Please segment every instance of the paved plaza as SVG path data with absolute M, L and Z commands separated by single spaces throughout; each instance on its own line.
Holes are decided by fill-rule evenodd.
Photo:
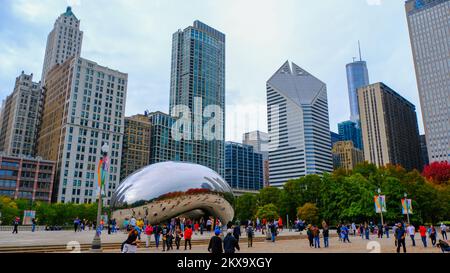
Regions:
M 246 238 L 240 243 L 241 253 L 347 253 L 396 253 L 393 237 L 380 239 L 375 236 L 371 236 L 371 241 L 365 240 L 358 236 L 354 237 L 350 237 L 351 243 L 340 243 L 337 237 L 330 237 L 330 247 L 326 249 L 323 246 L 323 239 L 321 238 L 321 249 L 310 248 L 308 240 L 297 232 L 284 231 L 280 233 L 280 237 L 285 239 L 273 243 L 269 241 L 259 242 L 255 242 L 252 249 L 247 247 Z M 24 232 L 14 235 L 9 232 L 4 231 L 0 233 L 0 247 L 20 247 L 35 246 L 66 245 L 68 242 L 75 241 L 81 244 L 91 244 L 94 235 L 93 231 L 76 232 L 70 231 L 42 232 Z M 184 240 L 181 241 L 182 248 L 178 251 L 174 250 L 170 252 L 175 253 L 207 253 L 207 247 L 206 242 L 212 236 L 211 233 L 206 233 L 202 236 L 198 235 L 193 235 L 193 241 L 202 241 L 202 243 L 193 245 L 192 250 L 184 251 Z M 408 237 L 406 241 L 408 253 L 440 253 L 440 249 L 433 247 L 424 248 L 418 235 L 416 237 L 416 247 L 412 247 L 411 239 Z M 126 234 L 119 233 L 108 235 L 105 231 L 102 235 L 102 243 L 108 244 L 117 243 L 122 243 L 126 238 Z M 162 252 L 162 246 L 157 251 L 154 247 L 149 249 L 145 248 L 145 240 L 138 249 L 138 253 L 158 253 Z M 120 249 L 106 249 L 104 253 L 119 253 Z M 256 237 L 264 237 L 259 232 Z
M 281 240 L 274 243 L 269 241 L 265 242 L 258 242 L 253 244 L 253 248 L 248 248 L 246 242 L 240 244 L 241 250 L 236 253 L 396 253 L 396 249 L 393 239 L 374 239 L 374 241 L 370 241 L 364 240 L 359 237 L 350 239 L 353 243 L 340 243 L 337 237 L 335 238 L 330 238 L 330 248 L 323 248 L 323 240 L 321 240 L 321 249 L 310 248 L 309 243 L 307 239 L 289 240 Z M 433 247 L 424 248 L 420 245 L 413 248 L 411 245 L 411 241 L 407 241 L 407 253 L 441 253 L 440 249 Z M 176 246 L 174 244 L 174 250 L 167 253 L 207 253 L 207 245 L 196 245 L 192 247 L 192 250 L 184 251 L 184 243 L 182 240 L 182 247 L 180 250 L 176 250 Z M 143 243 L 142 247 L 138 249 L 137 253 L 162 253 L 162 248 L 161 247 L 157 250 L 154 248 L 147 249 Z M 107 253 L 120 253 L 119 249 L 112 251 L 104 251 Z

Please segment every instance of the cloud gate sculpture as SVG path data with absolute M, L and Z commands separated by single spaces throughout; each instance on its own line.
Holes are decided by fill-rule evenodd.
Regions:
M 231 188 L 221 176 L 209 168 L 197 164 L 174 162 L 164 162 L 150 165 L 139 170 L 132 174 L 122 182 L 113 195 L 111 200 L 112 216 L 118 223 L 122 223 L 126 218 L 130 219 L 132 217 L 147 219 L 150 224 L 162 223 L 175 217 L 182 216 L 193 219 L 206 215 L 217 217 L 225 224 L 232 220 L 234 216 L 234 211 L 232 206 L 234 198 Z

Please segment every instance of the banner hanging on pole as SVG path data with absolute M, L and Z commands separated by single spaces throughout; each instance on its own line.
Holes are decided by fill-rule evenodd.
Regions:
M 402 198 L 402 214 L 406 215 L 409 214 L 413 214 L 412 205 L 412 199 L 408 199 L 404 198 L 403 200 Z
M 375 205 L 375 209 L 376 213 L 388 212 L 387 211 L 386 207 L 385 196 L 383 195 L 377 195 L 379 196 L 375 196 L 374 201 Z

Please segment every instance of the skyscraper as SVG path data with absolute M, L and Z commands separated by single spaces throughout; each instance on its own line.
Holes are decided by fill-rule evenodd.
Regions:
M 188 134 L 182 148 L 187 153 L 184 161 L 191 162 L 206 166 L 224 176 L 225 105 L 225 35 L 217 30 L 199 21 L 195 21 L 193 25 L 178 31 L 173 36 L 170 105 L 170 115 L 177 118 L 185 118 L 190 124 L 182 128 L 183 132 Z M 186 107 L 190 110 L 189 117 L 181 115 L 176 106 L 182 109 Z M 219 121 L 211 127 L 211 121 Z
M 151 127 L 149 119 L 147 115 L 135 115 L 130 117 L 125 117 L 125 122 L 123 142 L 122 153 L 122 159 L 120 171 L 120 182 L 137 170 L 148 165 L 149 165 L 150 155 L 150 135 Z
M 101 154 L 102 143 L 108 143 L 109 149 L 109 161 L 110 169 L 105 184 L 105 204 L 109 205 L 111 196 L 120 181 L 120 172 L 124 126 L 124 114 L 128 75 L 108 68 L 86 59 L 72 57 L 61 65 L 56 65 L 49 71 L 47 78 L 41 128 L 38 141 L 37 154 L 46 159 L 56 161 L 56 181 L 54 189 L 54 195 L 55 201 L 66 203 L 91 203 L 96 201 L 97 180 L 97 167 Z
M 0 151 L 12 156 L 34 156 L 36 151 L 36 140 L 39 128 L 43 94 L 42 93 L 41 83 L 33 82 L 33 74 L 28 75 L 23 72 L 16 78 L 14 90 L 3 102 L 1 113 L 0 126 Z
M 350 120 L 358 124 L 359 127 L 359 120 L 358 97 L 358 91 L 357 93 L 358 88 L 365 86 L 369 84 L 369 76 L 366 62 L 362 60 L 361 51 L 359 47 L 359 55 L 360 59 L 359 61 L 355 61 L 346 65 L 347 77 L 348 89 L 350 104 L 351 115 Z
M 388 164 L 401 165 L 408 170 L 416 169 L 421 170 L 422 166 L 420 153 L 419 134 L 415 106 L 401 96 L 383 83 L 377 83 L 358 89 L 358 95 L 363 138 L 365 160 L 378 166 L 384 166 Z
M 363 149 L 362 140 L 362 135 L 360 127 L 358 124 L 352 121 L 344 121 L 346 122 L 339 123 L 338 126 L 339 134 L 342 141 L 352 141 L 355 148 L 362 150 Z
M 262 154 L 255 152 L 253 146 L 232 142 L 226 142 L 225 149 L 225 179 L 234 190 L 258 190 L 262 189 L 264 185 L 263 170 L 263 163 Z
M 290 65 L 288 60 L 267 82 L 268 125 L 270 138 L 269 148 L 270 182 L 271 186 L 280 187 L 290 179 L 295 179 L 310 174 L 321 174 L 327 172 L 331 172 L 333 168 L 329 122 L 328 105 L 326 84 L 295 64 Z
M 339 141 L 334 144 L 332 150 L 333 156 L 335 163 L 335 168 L 342 168 L 346 170 L 353 170 L 356 165 L 360 163 L 364 162 L 364 158 L 363 153 L 360 149 L 355 148 L 352 141 Z
M 243 144 L 252 146 L 255 152 L 262 154 L 263 165 L 264 181 L 264 186 L 269 186 L 269 161 L 268 163 L 269 155 L 269 137 L 268 133 L 263 132 L 259 131 L 255 131 L 251 132 L 243 134 Z
M 71 7 L 67 7 L 66 12 L 60 15 L 56 21 L 53 29 L 48 36 L 45 54 L 41 81 L 44 86 L 45 84 L 46 75 L 49 70 L 57 64 L 61 64 L 71 57 L 79 57 L 81 53 L 83 33 L 80 29 L 80 22 L 72 11 Z
M 449 24 L 450 18 L 450 0 L 408 0 L 405 5 L 414 60 L 417 82 L 420 98 L 426 138 L 430 163 L 438 161 L 450 161 L 450 56 L 449 52 L 450 36 Z

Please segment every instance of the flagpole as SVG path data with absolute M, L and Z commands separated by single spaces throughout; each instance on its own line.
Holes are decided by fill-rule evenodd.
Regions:
M 408 199 L 407 201 L 407 194 L 405 191 L 404 195 L 405 199 L 405 203 L 407 212 L 407 217 L 408 225 L 410 224 L 409 211 L 410 211 Z
M 381 222 L 382 226 L 384 226 L 383 211 L 383 205 L 380 201 L 380 207 L 381 207 L 380 211 L 381 217 Z M 378 188 L 378 192 L 379 196 L 378 197 L 382 196 L 381 195 L 381 190 L 382 189 Z
M 93 241 L 92 240 L 91 252 L 102 252 L 102 248 L 100 234 L 101 232 L 100 227 L 102 208 L 103 203 L 102 198 L 102 189 L 103 185 L 102 181 L 101 172 L 97 175 L 101 176 L 98 178 L 100 182 L 98 198 L 98 199 L 97 222 L 95 234 Z M 105 161 L 107 158 L 109 147 L 107 143 L 103 143 L 105 144 L 101 147 L 102 156 L 99 168 L 104 168 L 101 165 L 105 164 L 108 165 Z M 108 176 L 106 172 L 105 177 Z M 103 171 L 107 172 L 107 169 Z

